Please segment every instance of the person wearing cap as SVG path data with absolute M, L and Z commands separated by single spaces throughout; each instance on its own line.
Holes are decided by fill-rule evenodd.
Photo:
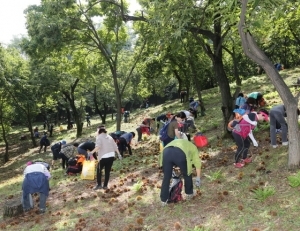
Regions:
M 248 151 L 250 146 L 250 142 L 249 138 L 254 139 L 253 143 L 257 146 L 257 143 L 254 138 L 252 134 L 252 130 L 256 127 L 257 123 L 257 120 L 261 118 L 257 116 L 257 114 L 252 112 L 248 114 L 245 113 L 247 112 L 243 109 L 236 109 L 233 111 L 235 114 L 235 120 L 231 122 L 230 127 L 232 127 L 232 134 L 238 148 L 235 154 L 235 161 L 234 165 L 236 168 L 240 168 L 244 167 L 245 163 L 249 163 L 252 162 L 252 158 L 248 158 Z
M 107 190 L 109 178 L 112 165 L 115 158 L 115 153 L 117 153 L 120 160 L 122 157 L 118 149 L 118 147 L 114 140 L 111 136 L 107 134 L 107 132 L 104 127 L 98 130 L 98 135 L 96 139 L 96 147 L 87 154 L 90 156 L 95 152 L 99 153 L 97 158 L 99 162 L 98 161 L 97 170 L 97 185 L 92 189 L 97 190 L 102 188 Z M 105 177 L 103 187 L 102 184 L 102 171 L 103 167 L 105 170 Z
M 173 167 L 176 166 L 180 168 L 180 171 L 184 179 L 184 184 L 186 196 L 187 199 L 191 199 L 194 197 L 193 182 L 192 176 L 193 166 L 194 165 L 196 169 L 196 177 L 195 186 L 200 187 L 201 182 L 200 178 L 201 174 L 201 161 L 199 157 L 199 152 L 196 146 L 191 142 L 187 140 L 183 139 L 177 139 L 172 141 L 164 147 L 163 151 L 159 156 L 159 165 L 162 169 L 164 174 L 162 183 L 161 188 L 160 197 L 162 205 L 164 206 L 168 203 L 169 193 L 169 188 L 171 177 L 172 177 Z
M 252 92 L 248 94 L 247 97 L 250 98 L 254 98 L 256 101 L 255 105 L 256 104 L 257 106 L 261 105 L 259 103 L 263 98 L 263 94 L 259 92 Z
M 61 141 L 53 145 L 51 148 L 52 154 L 53 152 L 52 167 L 53 167 L 55 161 L 61 158 L 60 154 L 61 148 L 62 150 L 63 145 L 66 145 L 66 141 L 64 140 Z
M 47 168 L 42 164 L 38 163 L 32 164 L 32 162 L 28 162 L 26 167 L 23 173 L 24 177 L 24 180 L 22 184 L 22 205 L 25 212 L 28 211 L 33 208 L 33 203 L 32 199 L 31 194 L 39 192 L 38 193 L 40 194 L 39 203 L 39 212 L 40 214 L 45 213 L 46 207 L 46 201 L 49 194 L 49 181 L 48 181 L 51 177 L 51 175 Z

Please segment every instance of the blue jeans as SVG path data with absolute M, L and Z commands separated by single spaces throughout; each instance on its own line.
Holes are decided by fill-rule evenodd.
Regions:
M 28 194 L 24 196 L 22 201 L 23 209 L 26 210 L 32 209 L 34 206 L 33 201 L 31 195 L 32 194 Z M 45 194 L 41 193 L 40 192 L 39 208 L 41 210 L 45 210 L 46 208 L 46 204 L 47 196 Z

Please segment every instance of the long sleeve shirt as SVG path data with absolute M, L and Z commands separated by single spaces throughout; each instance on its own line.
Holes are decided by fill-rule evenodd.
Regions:
M 32 164 L 27 166 L 24 171 L 23 173 L 24 177 L 28 174 L 31 173 L 35 172 L 39 172 L 44 173 L 47 178 L 50 179 L 51 177 L 51 175 L 47 168 L 42 164 L 36 163 L 37 164 Z
M 187 140 L 183 139 L 177 139 L 175 140 L 174 140 L 164 147 L 164 148 L 171 147 L 175 147 L 179 148 L 183 151 L 186 156 L 187 164 L 187 175 L 189 175 L 192 173 L 192 169 L 193 169 L 192 165 L 194 165 L 196 169 L 200 169 L 201 167 L 201 162 L 199 156 L 199 152 L 197 148 L 194 144 Z M 159 157 L 159 165 L 162 166 L 163 164 L 162 152 Z
M 98 154 L 98 159 L 99 161 L 102 157 L 104 155 L 108 153 L 114 152 L 118 152 L 118 147 L 115 142 L 113 138 L 109 135 L 105 133 L 102 133 L 98 135 L 96 139 L 96 147 L 99 147 Z
M 64 154 L 67 158 L 70 158 L 74 156 L 75 152 L 77 149 L 75 146 L 71 145 L 67 145 L 63 147 L 60 152 Z

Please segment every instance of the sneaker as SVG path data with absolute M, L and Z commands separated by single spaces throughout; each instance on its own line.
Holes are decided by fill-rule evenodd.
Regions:
M 102 186 L 101 185 L 97 185 L 92 189 L 95 190 L 102 189 Z
M 241 162 L 237 163 L 234 163 L 235 168 L 243 168 L 245 164 L 243 163 L 239 163 Z
M 272 145 L 273 148 L 277 148 L 279 146 L 277 145 Z
M 44 214 L 45 213 L 45 209 L 39 209 L 39 214 Z
M 194 195 L 192 194 L 187 194 L 186 196 L 186 200 L 190 200 L 193 199 Z
M 284 146 L 287 146 L 288 145 L 288 141 L 286 142 L 282 142 L 283 147 Z
M 166 202 L 161 201 L 161 206 L 163 207 L 167 206 L 168 202 L 167 204 L 167 200 Z
M 276 133 L 281 133 L 283 131 L 280 129 L 276 129 Z
M 109 188 L 106 186 L 103 187 L 104 191 L 105 190 Z
M 252 161 L 252 159 L 251 158 L 247 158 L 242 161 L 245 163 L 251 163 Z

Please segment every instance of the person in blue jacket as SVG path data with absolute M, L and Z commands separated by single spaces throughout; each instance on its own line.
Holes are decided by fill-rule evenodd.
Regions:
M 236 97 L 235 109 L 238 109 L 239 108 L 246 103 L 246 98 L 245 98 L 243 93 L 239 93 L 237 99 Z
M 135 133 L 133 132 L 130 132 L 126 133 L 120 136 L 118 144 L 117 143 L 119 151 L 122 157 L 123 157 L 123 153 L 126 151 L 126 147 L 128 149 L 129 153 L 129 155 L 132 155 L 131 147 L 130 145 L 132 140 L 135 136 Z

